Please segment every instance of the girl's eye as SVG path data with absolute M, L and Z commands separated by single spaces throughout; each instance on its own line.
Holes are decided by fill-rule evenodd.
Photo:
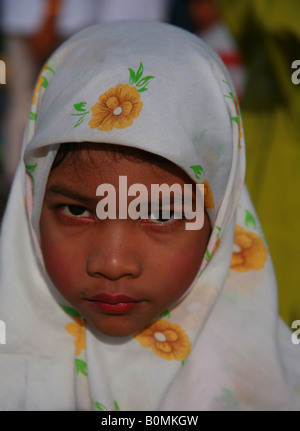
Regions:
M 168 216 L 168 218 L 165 218 L 166 215 L 165 214 L 164 215 L 162 210 L 160 210 L 158 215 L 153 212 L 152 211 L 149 215 L 149 219 L 154 223 L 166 223 L 170 222 L 174 220 L 174 210 L 170 210 Z
M 143 219 L 142 222 L 146 229 L 150 229 L 152 231 L 160 233 L 164 232 L 166 233 L 176 231 L 177 229 L 181 229 L 184 225 L 184 220 L 181 216 L 181 214 L 174 209 L 170 209 L 170 212 L 166 212 L 159 208 L 159 211 L 149 211 L 147 219 Z
M 90 216 L 90 211 L 85 208 L 85 207 L 77 205 L 65 205 L 61 207 L 61 209 L 65 216 L 66 215 L 71 217 L 82 218 L 86 218 Z

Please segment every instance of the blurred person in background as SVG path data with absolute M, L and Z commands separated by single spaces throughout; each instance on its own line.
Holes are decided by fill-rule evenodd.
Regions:
M 172 0 L 33 0 L 2 0 L 1 7 L 1 30 L 4 40 L 4 49 L 8 72 L 7 87 L 7 106 L 4 117 L 2 168 L 5 192 L 9 190 L 18 162 L 26 122 L 28 117 L 33 88 L 40 69 L 48 56 L 57 46 L 74 33 L 87 26 L 100 22 L 128 19 L 135 19 L 157 21 L 169 21 L 169 6 Z M 42 81 L 41 86 L 47 86 L 47 81 Z
M 226 25 L 229 29 L 243 56 L 247 72 L 247 76 L 241 105 L 246 141 L 247 166 L 246 181 L 264 230 L 273 258 L 279 289 L 279 313 L 289 325 L 300 317 L 300 277 L 298 269 L 300 254 L 300 230 L 299 223 L 300 201 L 299 194 L 300 178 L 300 86 L 293 84 L 291 77 L 293 73 L 292 64 L 295 60 L 300 60 L 300 2 L 296 0 L 283 1 L 279 0 L 215 0 Z
M 300 301 L 299 297 L 300 277 L 297 267 L 300 255 L 298 214 L 300 210 L 300 201 L 298 189 L 300 182 L 300 120 L 300 85 L 293 84 L 291 77 L 295 71 L 292 67 L 293 62 L 300 59 L 300 4 L 298 0 L 238 0 L 175 0 L 175 9 L 173 16 L 175 24 L 197 34 L 216 50 L 226 65 L 237 88 L 245 131 L 247 163 L 246 182 L 260 218 L 273 258 L 279 290 L 279 312 L 289 326 L 300 317 Z M 255 227 L 252 217 L 248 214 L 248 223 Z
M 187 12 L 190 22 L 192 31 L 198 35 L 212 48 L 219 54 L 229 71 L 236 89 L 238 98 L 241 103 L 246 77 L 246 71 L 241 53 L 230 31 L 221 16 L 219 8 L 214 0 L 187 0 L 186 4 Z

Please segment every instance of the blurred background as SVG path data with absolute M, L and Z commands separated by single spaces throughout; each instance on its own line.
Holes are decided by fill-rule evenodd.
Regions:
M 25 125 L 29 112 L 32 93 L 39 70 L 50 53 L 69 36 L 86 26 L 99 22 L 126 19 L 137 19 L 169 22 L 198 35 L 217 51 L 229 69 L 238 94 L 245 130 L 247 165 L 246 181 L 271 251 L 279 287 L 279 312 L 288 325 L 300 318 L 300 277 L 298 269 L 300 262 L 300 229 L 299 225 L 300 199 L 300 85 L 293 84 L 291 78 L 293 60 L 300 60 L 300 0 L 44 0 L 0 0 L 0 59 L 5 61 L 6 68 L 4 85 L 2 69 L 0 89 L 0 220 L 2 216 L 19 157 Z

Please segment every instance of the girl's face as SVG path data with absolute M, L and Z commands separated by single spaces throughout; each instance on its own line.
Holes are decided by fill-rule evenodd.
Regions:
M 137 183 L 145 185 L 150 199 L 151 184 L 180 184 L 183 190 L 184 184 L 191 182 L 185 173 L 169 163 L 153 163 L 123 157 L 120 152 L 117 157 L 109 151 L 100 148 L 91 150 L 82 149 L 78 151 L 76 161 L 69 153 L 63 160 L 49 175 L 40 222 L 41 246 L 47 272 L 58 290 L 89 324 L 102 333 L 109 336 L 128 336 L 140 330 L 178 300 L 190 286 L 199 270 L 210 234 L 210 224 L 207 215 L 204 216 L 204 226 L 199 230 L 185 230 L 186 219 L 154 220 L 150 218 L 136 219 L 112 219 L 100 220 L 96 214 L 96 205 L 102 197 L 96 196 L 96 191 L 99 185 L 107 183 L 115 187 L 118 197 L 119 187 L 119 176 L 127 176 L 127 187 Z M 128 196 L 128 205 L 134 198 Z

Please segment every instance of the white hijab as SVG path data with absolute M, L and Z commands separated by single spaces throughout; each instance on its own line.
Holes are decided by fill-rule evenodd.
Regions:
M 92 26 L 72 37 L 55 52 L 44 67 L 37 82 L 23 147 L 23 156 L 16 175 L 2 226 L 1 245 L 0 318 L 6 325 L 6 344 L 0 345 L 0 410 L 7 410 L 236 410 L 293 410 L 299 408 L 300 362 L 299 346 L 292 343 L 291 333 L 278 318 L 276 284 L 272 264 L 255 211 L 243 183 L 245 163 L 243 131 L 234 89 L 225 67 L 217 57 L 197 36 L 166 24 L 127 21 Z M 182 301 L 177 304 L 138 335 L 119 339 L 106 337 L 91 330 L 72 307 L 61 298 L 47 277 L 39 247 L 39 220 L 48 174 L 60 143 L 86 141 L 118 144 L 143 149 L 167 158 L 185 170 L 194 182 L 204 183 L 207 191 L 206 206 L 213 230 L 199 274 Z M 123 109 L 122 116 L 116 116 L 112 108 L 105 120 L 99 113 L 99 105 L 110 95 L 117 96 Z M 131 111 L 124 108 L 129 97 L 132 107 Z

